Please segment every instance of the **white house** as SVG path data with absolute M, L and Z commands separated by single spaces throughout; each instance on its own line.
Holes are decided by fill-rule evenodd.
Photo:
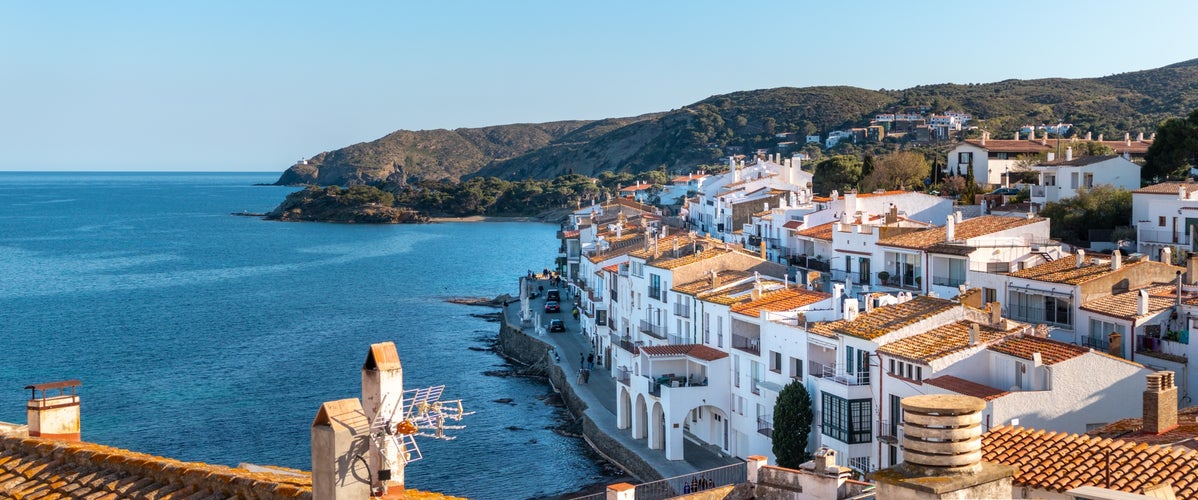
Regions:
M 1088 156 L 1073 158 L 1072 148 L 1066 148 L 1065 159 L 1045 162 L 1031 166 L 1031 170 L 1038 174 L 1038 184 L 1031 187 L 1030 201 L 1037 204 L 1056 202 L 1074 197 L 1081 189 L 1090 189 L 1099 185 L 1107 185 L 1129 190 L 1137 190 L 1140 185 L 1140 166 L 1121 156 Z
M 1020 170 L 1019 164 L 1021 157 L 1031 157 L 1054 150 L 1054 146 L 1049 144 L 1047 137 L 1037 140 L 1020 140 L 1017 135 L 1015 140 L 991 140 L 988 133 L 984 133 L 980 139 L 967 139 L 959 144 L 949 152 L 947 160 L 947 174 L 952 175 L 959 173 L 963 174 L 972 165 L 975 181 L 982 185 L 1007 185 L 1007 173 Z
M 1132 191 L 1132 222 L 1137 232 L 1137 251 L 1156 258 L 1164 248 L 1170 248 L 1174 256 L 1182 256 L 1186 251 L 1195 251 L 1194 238 L 1198 233 L 1193 230 L 1193 226 L 1198 226 L 1198 183 L 1189 180 L 1184 182 L 1164 182 Z

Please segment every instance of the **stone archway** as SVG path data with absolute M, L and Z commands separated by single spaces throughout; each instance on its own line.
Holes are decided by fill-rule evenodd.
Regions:
M 635 439 L 642 439 L 646 437 L 648 414 L 645 398 L 643 394 L 638 394 L 636 399 L 635 410 L 633 414 L 632 431 L 632 437 Z
M 625 387 L 621 386 L 619 392 L 619 396 L 617 414 L 618 419 L 617 426 L 618 429 L 627 429 L 631 427 L 632 423 L 632 402 L 629 390 Z
M 652 410 L 650 422 L 651 428 L 649 439 L 649 449 L 665 449 L 666 420 L 663 408 L 660 402 L 655 402 Z

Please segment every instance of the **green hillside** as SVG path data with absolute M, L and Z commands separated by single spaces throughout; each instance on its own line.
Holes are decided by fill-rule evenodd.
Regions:
M 670 112 L 601 120 L 508 125 L 470 129 L 395 132 L 379 139 L 316 155 L 305 164 L 287 169 L 278 184 L 358 184 L 388 181 L 395 183 L 488 176 L 506 179 L 547 178 L 570 172 L 592 175 L 604 171 L 635 173 L 664 167 L 680 173 L 700 164 L 721 162 L 728 154 L 775 146 L 777 133 L 788 132 L 805 135 L 864 125 L 877 113 L 921 109 L 934 112 L 956 110 L 973 114 L 975 122 L 998 138 L 1007 137 L 1022 125 L 1063 122 L 1075 124 L 1074 130 L 1121 138 L 1124 133 L 1151 132 L 1162 119 L 1185 115 L 1198 106 L 1198 63 L 1197 59 L 1160 68 L 1095 78 L 1070 79 L 1010 80 L 992 83 L 923 85 L 903 90 L 868 90 L 851 87 L 774 88 L 717 95 Z

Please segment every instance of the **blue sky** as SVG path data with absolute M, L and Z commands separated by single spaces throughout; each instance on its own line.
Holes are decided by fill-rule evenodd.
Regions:
M 430 129 L 626 116 L 677 108 L 715 94 L 781 86 L 841 85 L 894 89 L 934 83 L 984 83 L 1012 78 L 1091 77 L 1154 68 L 1198 57 L 1198 2 L 1183 0 L 1136 3 L 1108 1 L 732 2 L 685 1 L 441 1 L 373 2 L 238 1 L 0 2 L 0 170 L 230 170 L 281 171 L 299 158 L 382 136 L 397 129 Z

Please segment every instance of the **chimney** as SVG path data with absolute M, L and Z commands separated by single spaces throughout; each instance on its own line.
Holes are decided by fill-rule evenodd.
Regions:
M 1046 128 L 1041 138 L 1040 143 L 1043 147 L 1047 145 L 1048 136 L 1048 132 Z
M 839 467 L 836 463 L 836 451 L 826 447 L 822 447 L 813 455 L 814 471 L 818 473 L 839 472 Z
M 1006 330 L 1001 326 L 1003 321 L 1001 305 L 999 302 L 991 302 L 987 304 L 987 310 L 989 314 L 989 326 Z
M 1143 142 L 1144 138 L 1144 135 L 1142 131 L 1139 131 L 1136 138 L 1136 142 Z
M 1160 371 L 1147 376 L 1147 388 L 1143 394 L 1143 431 L 1149 433 L 1158 435 L 1176 428 L 1178 419 L 1177 412 L 1178 399 L 1177 388 L 1174 384 L 1174 371 Z
M 969 331 L 969 346 L 976 346 L 979 334 L 979 324 L 970 322 Z
M 858 211 L 857 196 L 857 190 L 851 190 L 846 192 L 844 197 L 845 201 L 845 211 L 850 214 L 854 214 Z
M 1091 131 L 1087 131 L 1085 136 L 1085 140 L 1087 141 L 1091 141 L 1092 139 L 1092 133 Z
M 710 270 L 710 281 L 711 289 L 717 288 L 719 284 L 718 272 L 715 270 Z
M 26 406 L 27 414 L 27 424 L 29 436 L 62 441 L 80 442 L 80 401 L 75 389 L 81 385 L 80 380 L 67 380 L 56 382 L 29 385 L 24 388 L 31 391 L 31 397 Z
M 955 217 L 951 214 L 947 217 L 945 226 L 946 234 L 946 241 L 955 241 Z
M 1160 262 L 1167 264 L 1173 264 L 1172 252 L 1170 247 L 1163 247 L 1160 252 Z
M 370 423 L 365 417 L 360 401 L 356 398 L 330 401 L 322 404 L 311 426 L 311 464 L 312 498 L 335 500 L 349 500 L 370 498 L 371 492 L 370 483 L 364 479 L 370 477 L 370 470 L 366 466 L 366 462 L 354 458 L 369 455 L 370 441 Z
M 957 223 L 961 223 L 963 220 L 963 213 L 959 210 L 954 212 L 954 216 Z
M 1076 267 L 1079 268 L 1083 267 L 1085 263 L 1085 251 L 1082 249 L 1078 249 L 1076 252 Z
M 1014 134 L 1014 139 L 1015 141 L 1019 141 L 1020 139 L 1020 131 L 1017 130 Z
M 759 243 L 760 247 L 760 258 L 763 260 L 768 260 L 767 249 L 767 243 L 765 238 L 761 238 Z
M 1046 155 L 1046 161 L 1049 162 L 1053 162 L 1055 159 L 1055 152 L 1047 152 Z
M 1125 132 L 1124 141 L 1129 147 L 1131 143 L 1130 134 L 1129 132 Z
M 1100 133 L 1098 136 L 1098 142 L 1103 142 L 1104 140 L 1104 134 Z
M 1190 253 L 1186 260 L 1186 284 L 1193 285 L 1198 283 L 1198 253 Z
M 1067 147 L 1065 153 L 1065 160 L 1068 161 L 1072 161 L 1073 159 L 1073 152 L 1072 147 Z
M 403 388 L 403 371 L 394 342 L 384 342 L 371 345 L 361 370 L 362 388 L 362 408 L 368 427 L 381 415 L 385 416 L 394 412 L 396 408 L 402 408 Z M 376 471 L 370 482 L 374 491 L 386 491 L 388 481 L 400 486 L 404 484 L 404 462 L 398 459 L 399 452 L 389 440 L 369 440 L 368 466 L 370 471 Z
M 1116 332 L 1111 332 L 1108 336 L 1108 349 L 1107 354 L 1116 357 L 1122 357 L 1122 335 Z
M 1122 256 L 1120 251 L 1117 249 L 1112 253 L 1112 257 L 1110 263 L 1112 271 L 1116 271 L 1120 269 L 1122 265 Z
M 761 288 L 760 283 L 755 283 L 751 291 L 751 301 L 755 301 L 760 299 L 762 292 Z
M 1137 302 L 1137 309 L 1136 316 L 1142 316 L 1147 315 L 1149 311 L 1149 295 L 1146 289 L 1141 289 L 1138 291 Z
M 858 315 L 858 300 L 855 298 L 846 298 L 843 302 L 844 306 L 843 319 L 847 321 L 852 321 L 856 319 Z
M 986 144 L 989 134 L 988 132 L 982 132 L 981 141 L 981 146 L 986 146 Z
M 889 209 L 885 222 L 888 224 L 897 222 L 898 213 L 897 206 L 891 202 Z

